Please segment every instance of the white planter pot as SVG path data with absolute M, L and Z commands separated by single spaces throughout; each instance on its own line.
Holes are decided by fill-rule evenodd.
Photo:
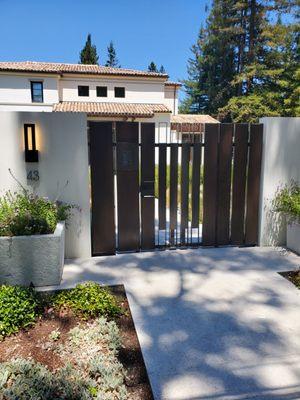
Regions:
M 287 248 L 299 254 L 300 254 L 300 223 L 294 222 L 289 222 L 287 225 Z
M 56 285 L 60 284 L 63 272 L 65 240 L 65 222 L 59 222 L 53 234 L 26 236 L 0 237 L 0 284 L 22 285 L 27 286 L 32 283 L 35 286 L 41 286 Z

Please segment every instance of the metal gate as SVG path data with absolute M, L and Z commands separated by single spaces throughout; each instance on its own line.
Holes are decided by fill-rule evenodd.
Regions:
M 91 182 L 92 255 L 114 254 L 118 252 L 148 250 L 168 247 L 172 248 L 192 246 L 256 245 L 258 238 L 258 215 L 261 159 L 262 151 L 262 124 L 204 124 L 203 133 L 194 131 L 192 124 L 183 131 L 178 128 L 163 137 L 155 129 L 155 123 L 142 123 L 134 122 L 89 122 L 89 135 Z

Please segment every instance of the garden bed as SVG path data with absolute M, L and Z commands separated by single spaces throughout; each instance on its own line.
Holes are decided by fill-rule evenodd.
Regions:
M 19 382 L 20 397 L 8 396 L 4 399 L 29 399 L 29 391 L 25 386 L 35 381 L 35 394 L 40 388 L 44 397 L 34 397 L 42 400 L 53 398 L 56 389 L 56 398 L 72 400 L 79 399 L 152 400 L 153 397 L 139 343 L 132 318 L 124 287 L 121 285 L 108 288 L 113 295 L 120 312 L 113 311 L 113 316 L 96 315 L 91 306 L 89 318 L 84 317 L 66 305 L 62 305 L 64 298 L 60 298 L 53 307 L 51 293 L 37 294 L 43 306 L 43 310 L 33 325 L 14 334 L 5 336 L 0 343 L 0 399 L 4 390 L 9 389 L 13 381 L 23 374 L 26 378 Z M 49 398 L 44 392 L 48 382 L 49 388 Z M 12 373 L 13 379 L 5 376 L 8 372 Z M 7 380 L 5 385 L 1 386 L 2 379 Z M 69 291 L 62 291 L 62 296 Z
M 299 289 L 300 289 L 300 270 L 298 270 L 296 271 L 280 272 L 279 274 L 291 282 Z

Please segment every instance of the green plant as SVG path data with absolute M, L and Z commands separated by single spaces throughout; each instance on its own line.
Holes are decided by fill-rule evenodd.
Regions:
M 13 193 L 9 191 L 0 198 L 0 236 L 16 236 L 23 235 L 46 234 L 53 233 L 55 229 L 57 222 L 62 220 L 67 221 L 74 206 L 57 202 L 53 202 L 46 198 L 40 197 L 23 189 L 22 191 Z
M 293 182 L 289 185 L 286 185 L 278 189 L 273 202 L 273 206 L 275 211 L 280 212 L 287 214 L 290 218 L 295 220 L 300 221 L 300 187 L 297 183 Z
M 89 389 L 93 384 L 90 380 L 81 376 L 80 372 L 69 365 L 57 371 L 57 373 L 53 373 L 43 365 L 32 360 L 19 358 L 11 361 L 0 364 L 0 392 L 3 399 L 12 400 L 26 400 L 35 399 L 46 400 L 50 399 L 73 400 L 85 400 L 92 399 Z
M 128 394 L 124 382 L 125 373 L 122 365 L 118 360 L 118 351 L 121 346 L 120 335 L 117 325 L 114 321 L 109 321 L 102 317 L 82 326 L 77 326 L 70 331 L 66 340 L 57 347 L 57 352 L 62 359 L 66 360 L 65 366 L 52 372 L 43 365 L 31 359 L 18 358 L 0 364 L 0 393 L 6 400 L 23 400 L 38 399 L 42 400 L 55 399 L 75 400 L 79 399 L 128 400 Z
M 50 332 L 49 337 L 50 340 L 55 341 L 59 340 L 61 336 L 61 334 L 59 330 L 54 330 Z
M 82 284 L 78 284 L 74 289 L 62 291 L 53 295 L 53 305 L 57 308 L 68 307 L 76 314 L 81 316 L 86 319 L 90 317 L 95 317 L 104 315 L 110 317 L 115 316 L 121 312 L 121 308 L 119 307 L 115 298 L 108 290 L 102 287 L 98 283 L 92 282 L 87 282 Z
M 0 338 L 17 332 L 22 328 L 30 326 L 34 324 L 36 319 L 39 314 L 40 307 L 35 292 L 30 288 L 25 288 L 17 286 L 12 286 L 0 285 Z

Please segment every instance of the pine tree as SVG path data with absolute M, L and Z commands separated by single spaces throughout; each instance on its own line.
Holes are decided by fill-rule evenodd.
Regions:
M 80 59 L 79 63 L 82 64 L 98 64 L 98 60 L 99 58 L 97 54 L 96 46 L 94 45 L 92 45 L 91 38 L 91 34 L 88 34 L 86 42 L 84 48 L 81 50 L 80 55 Z
M 118 60 L 116 55 L 116 51 L 114 47 L 112 40 L 107 48 L 108 56 L 108 58 L 105 65 L 106 66 L 112 67 L 119 68 L 121 67 Z
M 195 113 L 208 113 L 212 115 L 218 115 L 223 120 L 253 121 L 263 115 L 296 115 L 299 111 L 299 53 L 297 56 L 297 41 L 299 47 L 299 30 L 296 23 L 291 22 L 294 5 L 294 0 L 214 0 L 205 27 L 200 29 L 199 35 L 196 43 L 192 48 L 192 56 L 188 61 L 188 79 L 184 81 L 184 86 L 187 96 L 181 107 L 181 111 Z M 280 17 L 284 12 L 288 16 L 283 24 Z
M 192 56 L 188 61 L 188 79 L 183 82 L 187 94 L 187 98 L 184 102 L 181 111 L 196 113 L 208 113 L 213 115 L 217 113 L 218 108 L 224 106 L 234 93 L 234 89 L 231 84 L 235 71 L 234 61 L 235 57 L 232 39 L 235 33 L 232 29 L 232 18 L 234 0 L 215 0 L 205 28 L 201 27 L 196 44 L 191 48 Z
M 163 65 L 162 64 L 159 70 L 159 73 L 166 74 L 166 71 Z
M 156 65 L 152 60 L 148 67 L 148 71 L 151 72 L 156 72 L 157 74 L 158 70 Z

